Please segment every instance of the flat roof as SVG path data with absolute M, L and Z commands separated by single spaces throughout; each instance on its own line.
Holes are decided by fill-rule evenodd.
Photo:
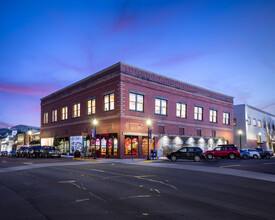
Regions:
M 257 108 L 249 105 L 247 104 L 237 104 L 239 105 L 235 105 L 232 107 L 237 106 L 242 106 L 253 109 L 254 110 L 258 111 L 271 116 L 274 117 L 275 117 L 275 115 L 274 115 L 270 113 Z

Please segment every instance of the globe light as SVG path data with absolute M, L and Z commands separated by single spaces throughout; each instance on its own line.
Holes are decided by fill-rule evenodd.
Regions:
M 146 123 L 147 123 L 148 126 L 152 125 L 151 124 L 151 120 L 149 118 Z

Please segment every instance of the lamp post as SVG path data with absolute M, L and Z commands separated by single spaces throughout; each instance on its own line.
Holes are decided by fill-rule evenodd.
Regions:
M 95 148 L 94 159 L 96 159 L 96 126 L 98 123 L 98 122 L 95 118 L 93 121 L 94 129 L 95 133 L 94 131 L 94 140 Z
M 30 143 L 32 131 L 30 130 L 28 131 L 29 137 L 29 145 L 30 147 Z
M 243 133 L 243 131 L 241 130 L 239 130 L 238 133 L 240 136 L 240 151 L 242 149 L 241 136 Z
M 147 160 L 150 160 L 149 153 L 149 135 L 150 129 L 151 121 L 149 118 L 146 123 L 147 123 L 148 129 L 148 149 Z

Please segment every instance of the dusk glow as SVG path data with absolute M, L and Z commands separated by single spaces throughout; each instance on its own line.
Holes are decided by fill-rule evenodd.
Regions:
M 40 126 L 40 99 L 45 96 L 114 64 L 120 61 L 143 69 L 234 97 L 234 104 L 247 104 L 271 113 L 275 115 L 275 99 L 274 92 L 275 70 L 275 2 L 250 0 L 244 1 L 173 1 L 149 0 L 125 1 L 94 1 L 90 0 L 64 1 L 32 1 L 22 0 L 18 1 L 2 0 L 0 4 L 0 119 L 0 128 L 20 124 Z

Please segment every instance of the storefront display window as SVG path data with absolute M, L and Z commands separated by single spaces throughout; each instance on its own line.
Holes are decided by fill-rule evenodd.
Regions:
M 100 139 L 98 137 L 96 140 L 96 150 L 100 150 Z
M 138 137 L 136 136 L 126 136 L 125 139 L 125 155 L 138 155 Z
M 114 156 L 118 156 L 117 155 L 118 141 L 116 137 L 114 140 Z
M 108 143 L 108 154 L 111 155 L 113 154 L 113 147 L 112 138 L 109 138 Z
M 104 136 L 101 140 L 101 155 L 106 155 L 106 145 L 107 143 L 105 138 Z

